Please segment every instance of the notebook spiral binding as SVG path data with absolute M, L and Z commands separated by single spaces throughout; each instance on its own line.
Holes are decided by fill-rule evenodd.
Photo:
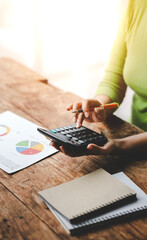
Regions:
M 102 210 L 106 207 L 108 207 L 112 205 L 113 204 L 117 204 L 124 200 L 126 200 L 124 201 L 128 200 L 128 198 L 132 197 L 132 193 L 124 195 L 122 197 L 116 198 L 117 199 L 110 201 L 112 202 L 107 202 L 106 204 L 102 204 L 98 207 L 92 208 L 86 211 L 81 213 L 80 215 L 78 214 L 76 214 L 72 215 L 71 222 L 73 222 L 73 224 L 77 222 L 75 221 L 81 220 L 81 217 L 85 217 L 90 214 L 91 214 L 96 211 Z
M 77 229 L 84 227 L 84 226 L 88 226 L 89 228 L 89 226 L 97 223 L 102 222 L 109 220 L 113 220 L 118 218 L 122 216 L 126 216 L 125 217 L 134 213 L 139 212 L 141 211 L 139 210 L 147 210 L 147 206 L 143 206 L 145 207 L 141 207 L 135 208 L 129 211 L 128 210 L 121 213 L 113 214 L 110 216 L 104 217 L 100 217 L 100 219 L 94 219 L 86 220 L 86 221 L 76 225 L 77 224 L 74 224 L 74 228 L 79 228 Z

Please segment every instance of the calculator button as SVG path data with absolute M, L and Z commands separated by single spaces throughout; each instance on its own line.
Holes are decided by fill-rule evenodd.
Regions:
M 86 137 L 91 138 L 92 136 L 92 134 L 90 133 L 86 135 L 88 136 Z
M 66 132 L 65 131 L 61 131 L 61 134 L 66 135 Z
M 82 138 L 85 139 L 88 137 L 85 135 L 83 135 Z
M 85 127 L 81 126 L 79 129 L 80 131 L 85 130 Z
M 64 131 L 66 135 L 67 134 L 70 132 L 67 130 Z
M 80 132 L 80 130 L 76 128 L 75 127 L 74 132 Z
M 50 132 L 54 133 L 58 132 L 57 131 L 53 129 L 54 130 L 50 130 Z
M 67 134 L 66 137 L 71 138 L 73 137 L 69 134 Z
M 76 134 L 74 133 L 72 133 L 72 136 L 76 136 Z
M 72 137 L 73 142 L 74 141 L 78 141 L 78 138 L 74 137 Z
M 99 140 L 100 139 L 96 137 L 92 139 L 94 140 L 92 141 L 96 141 L 95 142 Z
M 89 142 L 93 143 L 91 142 L 93 142 L 93 138 L 89 138 Z
M 75 135 L 79 135 L 77 136 L 81 135 L 81 132 L 80 131 L 75 133 L 77 134 Z
M 65 129 L 62 127 L 58 129 L 61 131 Z
M 76 126 L 68 126 L 68 129 L 71 129 L 75 127 Z
M 84 142 L 85 141 L 79 140 L 78 143 L 83 144 Z
M 104 137 L 101 135 L 100 134 L 99 139 L 102 139 Z
M 100 136 L 96 136 L 95 139 L 99 140 L 100 138 Z
M 78 139 L 81 140 L 82 138 L 82 136 L 78 136 Z
M 65 127 L 62 128 L 65 130 L 67 130 L 69 128 L 65 126 Z
M 55 130 L 56 132 L 60 132 L 60 129 L 56 128 L 58 129 L 52 129 Z
M 68 131 L 69 133 L 73 133 L 75 131 L 73 129 L 69 129 Z
M 92 133 L 93 138 L 94 137 L 98 136 L 100 135 L 96 133 Z
M 83 130 L 84 131 L 81 131 L 82 136 L 83 135 L 86 134 L 87 136 L 87 132 Z

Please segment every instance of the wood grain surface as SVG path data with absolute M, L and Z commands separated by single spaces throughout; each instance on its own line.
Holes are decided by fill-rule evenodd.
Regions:
M 57 153 L 52 156 L 45 159 L 25 169 L 14 174 L 9 175 L 0 169 L 0 240 L 13 239 L 17 240 L 21 239 L 28 240 L 45 240 L 43 239 L 54 240 L 62 239 L 101 240 L 122 240 L 147 239 L 147 218 L 143 216 L 139 218 L 135 218 L 124 222 L 120 222 L 74 237 L 67 234 L 61 225 L 38 196 L 38 192 L 44 189 L 66 182 L 84 175 L 102 167 L 112 174 L 122 170 L 128 176 L 140 187 L 147 193 L 147 157 L 142 158 L 137 156 L 92 156 L 72 157 L 66 156 L 61 153 Z M 0 59 L 0 60 L 0 113 L 9 110 L 43 127 L 50 128 L 60 127 L 72 123 L 72 117 L 70 113 L 66 111 L 66 105 L 81 99 L 72 93 L 62 91 L 47 83 L 46 79 L 42 77 L 20 64 L 10 59 Z M 95 130 L 103 130 L 108 138 L 119 138 L 143 132 L 140 129 L 114 116 L 104 124 L 84 124 Z

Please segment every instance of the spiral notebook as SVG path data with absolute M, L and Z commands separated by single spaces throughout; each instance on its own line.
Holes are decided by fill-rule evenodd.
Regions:
M 129 217 L 134 217 L 134 215 L 137 216 L 141 214 L 146 214 L 147 212 L 147 194 L 146 194 L 133 182 L 122 172 L 113 175 L 114 177 L 130 187 L 137 193 L 137 196 L 136 201 L 131 202 L 125 205 L 101 215 L 90 218 L 77 224 L 71 224 L 67 218 L 62 215 L 46 203 L 49 208 L 58 220 L 62 225 L 66 231 L 72 235 L 75 235 L 81 232 L 86 231 L 110 224 L 113 222 L 117 222 L 123 218 L 128 220 Z
M 84 220 L 88 217 L 98 213 L 103 213 L 111 209 L 111 207 L 118 206 L 124 202 L 129 201 L 136 197 L 136 193 L 129 187 L 123 183 L 107 172 L 103 169 L 99 169 L 84 176 L 54 187 L 49 189 L 44 190 L 39 193 L 40 197 L 50 206 L 54 208 L 60 214 L 65 217 L 72 223 L 76 223 L 79 221 Z

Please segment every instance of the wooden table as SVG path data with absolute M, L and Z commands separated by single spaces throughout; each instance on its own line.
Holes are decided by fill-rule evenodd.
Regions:
M 147 193 L 147 184 L 146 180 L 147 166 L 146 159 L 135 159 L 134 157 L 114 156 L 85 156 L 72 158 L 61 153 L 58 153 L 14 174 L 9 175 L 0 169 L 0 240 L 10 239 L 21 240 L 19 239 L 48 240 L 71 239 L 92 240 L 117 239 L 121 240 L 128 239 L 146 239 L 146 229 L 145 216 L 135 219 L 129 220 L 125 222 L 115 224 L 75 237 L 68 235 L 60 224 L 48 209 L 42 200 L 38 196 L 39 191 L 87 174 L 99 168 L 103 168 L 112 174 L 121 170 L 126 174 L 140 187 Z M 47 128 L 55 128 L 72 123 L 71 115 L 65 109 L 66 105 L 81 99 L 72 93 L 62 91 L 47 83 L 46 79 L 18 63 L 10 59 L 1 58 L 0 61 L 0 113 L 9 110 L 33 122 L 41 125 Z M 114 116 L 104 124 L 91 124 L 91 127 L 96 130 L 101 129 L 105 129 L 105 134 L 111 138 L 128 136 L 134 134 L 143 132 L 135 126 L 129 124 Z

